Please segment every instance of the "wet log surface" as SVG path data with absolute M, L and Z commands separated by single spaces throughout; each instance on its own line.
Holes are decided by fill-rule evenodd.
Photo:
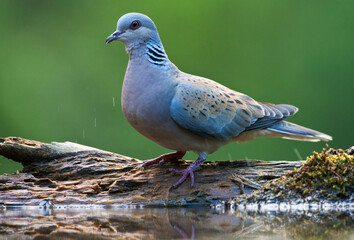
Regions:
M 0 138 L 0 155 L 21 163 L 24 167 L 20 173 L 14 174 L 5 174 L 0 177 L 0 206 L 35 206 L 52 204 L 56 205 L 79 204 L 139 204 L 155 206 L 180 206 L 194 204 L 212 204 L 221 201 L 227 201 L 236 197 L 240 198 L 243 193 L 250 193 L 254 190 L 260 188 L 266 181 L 278 178 L 288 171 L 301 166 L 303 162 L 246 160 L 210 162 L 203 164 L 201 169 L 195 173 L 195 185 L 191 190 L 189 179 L 177 189 L 169 191 L 169 187 L 178 180 L 181 176 L 170 172 L 168 168 L 184 169 L 192 162 L 183 160 L 176 163 L 167 163 L 162 166 L 152 166 L 141 171 L 142 161 L 129 157 L 69 142 L 49 144 L 15 137 L 4 138 Z

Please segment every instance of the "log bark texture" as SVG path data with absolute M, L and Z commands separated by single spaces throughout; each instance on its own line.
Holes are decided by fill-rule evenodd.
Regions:
M 25 167 L 20 173 L 12 174 L 5 174 L 0 177 L 0 206 L 29 206 L 38 205 L 49 206 L 53 204 L 139 204 L 155 206 L 177 206 L 193 204 L 211 204 L 221 201 L 227 201 L 236 197 L 240 198 L 243 193 L 249 193 L 261 187 L 266 181 L 280 177 L 288 171 L 301 166 L 303 162 L 246 160 L 209 162 L 204 163 L 201 169 L 195 173 L 195 185 L 191 190 L 189 179 L 177 189 L 169 191 L 170 186 L 181 177 L 170 172 L 169 168 L 185 169 L 192 161 L 181 160 L 177 163 L 167 163 L 162 166 L 151 166 L 141 171 L 142 161 L 118 154 L 69 142 L 60 143 L 54 142 L 50 144 L 16 137 L 9 137 L 0 139 L 0 155 L 20 163 Z

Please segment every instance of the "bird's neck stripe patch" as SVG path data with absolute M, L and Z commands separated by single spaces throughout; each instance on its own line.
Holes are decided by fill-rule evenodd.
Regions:
M 155 44 L 149 43 L 147 45 L 146 55 L 147 54 L 149 62 L 150 62 L 157 65 L 165 65 L 167 59 L 168 59 L 162 47 L 159 46 Z

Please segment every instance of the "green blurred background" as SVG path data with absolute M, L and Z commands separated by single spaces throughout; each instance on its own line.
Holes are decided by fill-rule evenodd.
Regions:
M 132 11 L 144 13 L 150 16 L 156 24 L 169 58 L 183 71 L 213 79 L 233 89 L 247 94 L 260 101 L 276 103 L 290 103 L 300 108 L 299 113 L 290 119 L 291 121 L 332 135 L 334 139 L 329 146 L 336 148 L 347 148 L 353 144 L 354 90 L 354 14 L 354 0 L 289 1 L 261 0 L 225 1 L 133 1 L 63 0 L 59 1 L 37 0 L 0 0 L 0 137 L 17 136 L 46 142 L 57 141 L 71 141 L 142 159 L 152 158 L 170 151 L 159 146 L 137 133 L 125 120 L 120 107 L 121 87 L 128 59 L 123 43 L 104 44 L 105 38 L 115 30 L 116 22 L 121 15 Z M 302 160 L 314 150 L 320 151 L 326 144 L 291 141 L 280 139 L 258 139 L 249 143 L 229 144 L 210 156 L 208 160 L 247 159 L 282 160 Z M 0 157 L 0 173 L 9 172 L 22 169 L 20 165 Z M 191 153 L 185 158 L 195 159 L 196 155 Z

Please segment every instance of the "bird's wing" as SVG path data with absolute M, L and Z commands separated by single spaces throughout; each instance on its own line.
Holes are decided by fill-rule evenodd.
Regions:
M 260 103 L 248 96 L 241 93 L 236 92 L 208 79 L 200 78 L 178 84 L 175 94 L 171 102 L 170 109 L 170 113 L 173 120 L 182 127 L 198 135 L 209 138 L 215 138 L 225 140 L 238 136 L 241 132 L 262 128 L 266 128 L 279 121 L 282 120 L 295 113 L 297 109 L 290 105 L 280 104 L 282 105 L 275 105 Z
M 295 106 L 290 105 L 286 104 L 278 104 L 276 105 L 268 103 L 259 103 L 262 107 L 264 110 L 264 117 L 258 119 L 251 125 L 244 130 L 247 131 L 258 129 L 267 128 L 278 122 L 287 118 L 295 114 L 298 110 Z

